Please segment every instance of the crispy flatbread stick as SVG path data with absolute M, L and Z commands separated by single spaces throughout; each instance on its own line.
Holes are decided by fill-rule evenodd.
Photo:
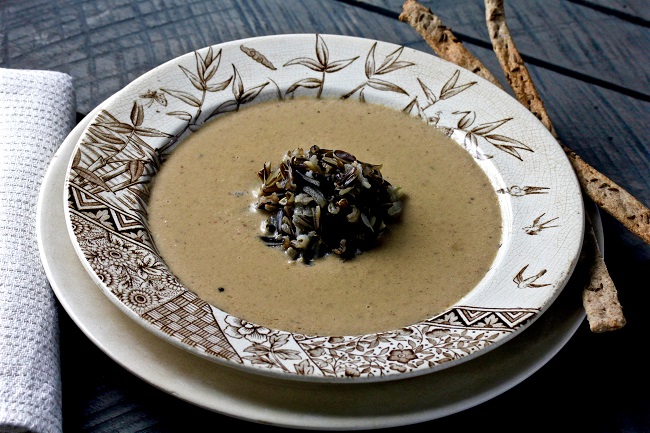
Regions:
M 474 55 L 465 48 L 462 44 L 432 11 L 415 0 L 406 0 L 403 5 L 403 10 L 399 17 L 400 21 L 406 22 L 420 34 L 437 55 L 462 67 L 469 69 L 498 86 L 502 87 L 494 76 Z M 592 272 L 588 275 L 585 291 L 591 288 L 604 288 L 599 290 L 591 290 L 589 296 L 583 296 L 583 301 L 591 329 L 594 333 L 617 329 L 623 326 L 625 321 L 621 313 L 621 308 L 614 306 L 619 302 L 603 304 L 613 306 L 609 309 L 611 317 L 617 317 L 623 320 L 613 321 L 614 325 L 609 324 L 598 305 L 603 305 L 599 300 L 611 298 L 612 292 L 615 300 L 617 296 L 615 287 L 609 275 L 596 241 L 591 221 L 588 220 L 585 235 L 587 249 L 583 247 L 582 262 L 590 257 L 593 261 L 591 268 Z M 608 292 L 611 296 L 601 296 Z M 586 255 L 587 250 L 590 254 Z
M 483 65 L 481 61 L 469 52 L 464 46 L 461 41 L 457 39 L 450 29 L 443 25 L 442 21 L 428 8 L 414 0 L 406 0 L 403 6 L 403 12 L 399 15 L 399 20 L 410 24 L 424 39 L 431 48 L 442 58 L 452 62 L 476 74 L 502 88 L 495 76 Z
M 595 333 L 600 333 L 618 330 L 625 326 L 626 322 L 618 296 L 617 290 L 598 247 L 592 225 L 587 225 L 582 253 L 580 260 L 590 261 L 589 276 L 584 288 L 582 295 L 583 304 L 591 331 Z
M 495 53 L 517 100 L 537 116 L 557 140 L 557 134 L 527 69 L 516 47 L 508 29 L 503 0 L 485 0 L 486 19 L 489 34 Z M 625 191 L 585 162 L 580 157 L 560 143 L 569 157 L 582 187 L 588 196 L 602 208 L 622 222 L 632 231 L 650 243 L 650 211 Z M 615 285 L 610 276 L 601 253 L 596 243 L 592 225 L 588 225 L 585 239 L 586 247 L 592 251 L 594 261 L 590 270 L 590 279 L 583 291 L 583 303 L 592 332 L 605 332 L 622 328 L 626 322 Z M 640 220 L 645 219 L 647 224 L 643 227 L 642 221 L 633 221 L 638 218 L 629 219 L 627 212 L 632 206 Z
M 560 143 L 569 158 L 584 191 L 597 205 L 615 218 L 629 230 L 650 245 L 650 209 L 640 202 L 627 191 L 584 161 L 581 157 L 561 143 Z M 485 0 L 487 26 L 494 50 L 505 75 L 518 100 L 532 112 L 543 123 L 557 140 L 558 136 L 541 99 L 533 83 L 530 75 L 517 49 L 511 36 L 507 25 L 503 0 Z

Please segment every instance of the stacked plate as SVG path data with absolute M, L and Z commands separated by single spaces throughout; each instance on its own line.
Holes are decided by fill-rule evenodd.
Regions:
M 579 186 L 563 150 L 538 120 L 507 94 L 481 78 L 435 57 L 384 42 L 333 35 L 284 35 L 243 40 L 205 48 L 173 60 L 140 77 L 91 112 L 66 139 L 49 168 L 39 201 L 38 228 L 42 258 L 52 286 L 65 309 L 90 339 L 116 361 L 145 380 L 185 400 L 220 413 L 279 426 L 338 429 L 397 426 L 439 418 L 486 401 L 524 380 L 557 353 L 584 319 L 578 288 L 569 280 L 578 261 L 584 229 L 584 208 Z M 162 161 L 200 127 L 255 103 L 295 96 L 354 99 L 386 106 L 415 116 L 446 133 L 474 157 L 497 193 L 502 219 L 501 246 L 490 270 L 469 293 L 443 312 L 395 331 L 355 335 L 308 335 L 264 327 L 265 334 L 252 342 L 226 329 L 234 326 L 263 327 L 228 314 L 184 286 L 168 269 L 148 231 L 146 196 Z M 261 353 L 276 354 L 272 362 L 259 362 Z M 137 275 L 154 275 L 163 287 Z

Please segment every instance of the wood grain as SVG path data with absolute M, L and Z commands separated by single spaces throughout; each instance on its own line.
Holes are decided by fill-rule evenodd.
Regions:
M 568 0 L 569 2 L 594 9 L 605 15 L 610 15 L 636 25 L 643 25 L 648 26 L 650 22 L 650 10 L 647 0 Z
M 646 26 L 630 24 L 614 16 L 608 15 L 583 5 L 565 0 L 525 0 L 525 6 L 515 2 L 506 3 L 510 31 L 522 56 L 528 65 L 534 65 L 561 72 L 580 80 L 611 84 L 620 88 L 643 93 L 647 99 L 650 95 L 650 73 L 637 56 L 646 49 L 650 37 L 650 29 Z M 487 65 L 487 58 L 473 48 L 478 46 L 492 49 L 483 17 L 484 7 L 482 2 L 463 2 L 462 7 L 454 3 L 431 0 L 421 0 L 420 4 L 435 11 L 436 15 L 451 28 L 456 36 Z M 365 2 L 391 10 L 401 11 L 403 0 L 365 0 Z M 617 27 L 625 23 L 625 31 L 606 31 Z M 600 28 L 604 34 L 593 35 L 592 28 Z
M 244 37 L 274 33 L 329 32 L 376 38 L 432 53 L 419 34 L 394 18 L 334 0 L 53 0 L 0 1 L 0 67 L 52 69 L 70 73 L 74 77 L 82 115 L 134 78 L 168 59 L 206 45 Z M 646 92 L 650 89 L 648 53 L 649 29 L 567 0 L 510 1 L 507 11 L 511 29 L 523 56 L 544 61 L 526 63 L 562 141 L 592 165 L 645 202 L 650 204 L 650 142 L 646 137 L 650 103 L 584 79 L 589 77 Z M 650 292 L 638 289 L 650 266 L 650 248 L 603 212 L 607 267 L 617 283 L 629 322 L 621 332 L 594 335 L 585 324 L 544 367 L 516 387 L 475 408 L 416 426 L 391 429 L 396 432 L 410 432 L 422 428 L 440 430 L 474 430 L 503 429 L 504 417 L 493 416 L 508 407 L 508 425 L 528 426 L 535 431 L 557 431 L 557 419 L 562 419 L 565 430 L 604 433 L 615 431 L 650 431 L 650 395 L 631 391 L 650 387 L 646 359 L 631 352 L 646 338 Z M 183 402 L 141 381 L 101 352 L 61 310 L 64 387 L 64 432 L 167 432 L 201 431 L 223 427 L 263 432 L 282 429 L 232 419 Z M 423 0 L 424 5 L 431 6 L 471 51 L 491 70 L 500 70 L 484 25 L 483 4 L 474 0 Z M 645 18 L 650 18 L 647 0 L 587 0 Z M 384 8 L 394 17 L 400 14 L 402 0 L 364 0 L 360 2 Z M 576 398 L 582 396 L 616 395 L 593 411 L 593 398 Z M 506 88 L 505 79 L 497 77 Z M 606 358 L 606 375 L 602 367 Z

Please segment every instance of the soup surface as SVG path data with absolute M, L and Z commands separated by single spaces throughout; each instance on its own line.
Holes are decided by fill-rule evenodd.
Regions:
M 148 209 L 151 233 L 166 263 L 181 282 L 204 300 L 230 314 L 262 326 L 311 335 L 353 335 L 386 331 L 408 326 L 444 311 L 463 297 L 484 277 L 496 255 L 501 237 L 501 217 L 496 194 L 482 170 L 461 146 L 426 123 L 397 111 L 377 105 L 352 101 L 305 98 L 261 103 L 216 119 L 188 137 L 172 154 L 154 180 Z M 363 162 L 382 165 L 382 176 L 403 192 L 404 206 L 400 222 L 388 226 L 379 246 L 345 262 L 332 254 L 309 265 L 290 260 L 281 249 L 269 247 L 259 239 L 261 222 L 269 215 L 252 207 L 260 182 L 256 174 L 267 160 L 275 167 L 287 151 L 297 148 L 309 149 L 313 145 L 350 152 Z

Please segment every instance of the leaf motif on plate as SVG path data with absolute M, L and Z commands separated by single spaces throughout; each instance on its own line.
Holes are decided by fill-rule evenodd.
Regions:
M 234 98 L 226 101 L 217 106 L 207 117 L 206 120 L 227 112 L 238 111 L 242 105 L 252 102 L 271 81 L 267 81 L 246 90 L 246 89 L 240 74 L 234 64 L 233 65 L 232 85 L 231 88 Z
M 91 171 L 87 169 L 82 167 L 77 166 L 72 168 L 78 175 L 87 181 L 98 186 L 106 191 L 111 191 L 111 188 L 107 185 L 103 179 Z
M 342 99 L 347 99 L 359 91 L 359 99 L 365 103 L 364 91 L 366 87 L 370 87 L 376 90 L 393 92 L 408 95 L 408 92 L 398 85 L 383 79 L 376 78 L 377 75 L 383 75 L 404 68 L 415 65 L 414 63 L 405 61 L 398 61 L 404 47 L 400 47 L 385 57 L 379 68 L 376 68 L 376 60 L 375 55 L 377 43 L 375 41 L 367 54 L 364 69 L 366 81 L 360 84 L 353 89 L 342 96 Z
M 187 125 L 170 141 L 159 149 L 159 154 L 165 154 L 167 150 L 175 144 L 180 136 L 187 131 L 195 131 L 198 127 L 204 104 L 208 93 L 215 93 L 223 90 L 227 88 L 233 80 L 233 76 L 228 77 L 220 81 L 212 82 L 216 76 L 222 59 L 222 48 L 215 54 L 213 48 L 209 47 L 204 56 L 198 51 L 194 51 L 195 71 L 191 71 L 183 65 L 178 65 L 183 73 L 188 79 L 193 88 L 199 91 L 201 95 L 197 96 L 188 91 L 168 88 L 161 88 L 160 91 L 186 104 L 195 109 L 193 113 L 183 110 L 174 110 L 166 114 L 187 122 Z
M 519 151 L 534 152 L 531 147 L 520 141 L 501 134 L 489 134 L 493 131 L 513 119 L 507 118 L 472 126 L 476 120 L 477 116 L 474 111 L 453 111 L 452 115 L 462 115 L 455 125 L 455 129 L 467 132 L 463 145 L 476 159 L 486 159 L 486 155 L 484 152 L 479 150 L 479 138 L 497 149 L 510 155 L 521 161 L 523 159 Z
M 168 138 L 172 136 L 155 128 L 144 126 L 145 120 L 145 109 L 141 103 L 136 100 L 132 104 L 128 122 L 122 122 L 106 110 L 102 110 L 97 116 L 94 123 L 89 126 L 83 141 L 85 152 L 79 151 L 74 160 L 73 169 L 79 178 L 96 186 L 91 191 L 104 191 L 116 193 L 144 181 L 141 177 L 152 175 L 158 168 L 160 162 L 154 149 L 143 138 Z M 150 173 L 145 173 L 147 166 L 142 158 L 147 158 L 151 163 L 151 169 Z
M 472 157 L 478 160 L 483 160 L 492 158 L 492 155 L 485 154 L 479 147 L 478 139 L 476 134 L 470 132 L 465 135 L 465 137 L 463 142 L 463 146 L 468 152 Z
M 269 69 L 273 70 L 277 69 L 269 59 L 261 53 L 255 49 L 247 47 L 243 45 L 240 45 L 240 50 L 243 52 L 255 61 L 259 63 Z
M 438 102 L 444 100 L 449 99 L 458 94 L 468 89 L 477 83 L 476 81 L 469 82 L 464 84 L 458 85 L 458 80 L 460 76 L 460 71 L 456 70 L 448 80 L 443 85 L 438 95 L 419 78 L 417 80 L 424 94 L 427 104 L 422 108 L 425 110 L 431 107 Z
M 313 78 L 301 79 L 290 86 L 285 93 L 292 96 L 298 88 L 314 89 L 318 89 L 317 97 L 321 98 L 325 82 L 326 74 L 340 71 L 348 66 L 360 57 L 358 56 L 352 58 L 330 61 L 330 55 L 328 46 L 320 34 L 316 34 L 316 40 L 315 49 L 316 59 L 301 57 L 292 59 L 286 62 L 283 67 L 298 65 L 306 67 L 311 70 L 322 73 L 320 78 Z
M 166 93 L 173 97 L 178 99 L 187 104 L 193 107 L 197 108 L 201 107 L 202 103 L 200 99 L 189 93 L 184 91 L 180 91 L 171 89 L 162 88 L 161 90 Z
M 155 102 L 165 107 L 167 106 L 168 102 L 164 94 L 159 92 L 155 90 L 149 90 L 144 93 L 139 95 L 140 98 L 148 100 L 147 104 L 147 108 L 151 107 Z

